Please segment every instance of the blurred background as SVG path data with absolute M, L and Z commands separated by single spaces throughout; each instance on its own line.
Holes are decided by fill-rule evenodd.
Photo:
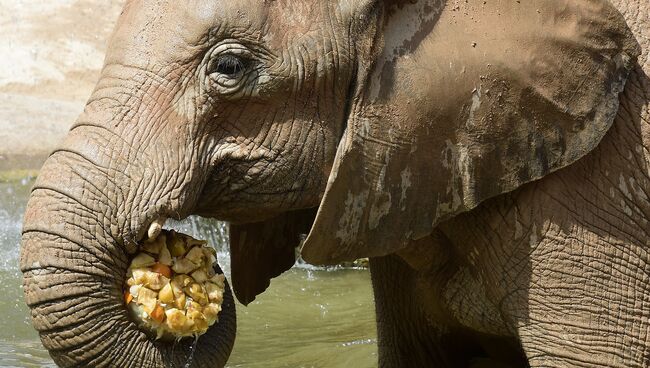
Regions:
M 0 255 L 0 304 L 0 367 L 54 367 L 30 323 L 29 312 L 23 300 L 20 271 L 18 265 L 21 222 L 29 191 L 41 165 L 65 134 L 83 108 L 101 69 L 106 42 L 123 5 L 124 0 L 0 0 Z M 369 274 L 365 268 L 347 267 L 318 268 L 298 263 L 293 269 L 272 281 L 271 288 L 248 307 L 238 306 L 238 338 L 228 367 L 349 367 L 362 368 L 376 367 L 376 345 L 374 312 Z M 229 274 L 229 256 L 226 244 L 227 232 L 223 224 L 213 220 L 190 218 L 174 225 L 177 229 L 210 242 L 219 251 L 219 262 Z

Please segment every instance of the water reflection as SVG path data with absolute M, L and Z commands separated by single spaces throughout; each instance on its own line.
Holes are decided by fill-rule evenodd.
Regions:
M 306 367 L 346 367 L 365 368 L 376 367 L 376 347 L 375 326 L 369 275 L 366 270 L 339 268 L 324 269 L 302 264 L 298 265 L 272 281 L 270 288 L 248 307 L 237 305 L 238 319 L 238 334 L 235 348 L 229 362 L 229 367 Z M 0 252 L 4 255 L 0 259 L 0 308 L 0 367 L 55 367 L 31 326 L 23 299 L 20 270 L 18 266 L 20 229 L 26 202 L 33 180 L 27 179 L 0 183 Z M 171 227 L 198 238 L 207 240 L 217 247 L 219 262 L 226 275 L 230 276 L 230 262 L 226 247 L 227 229 L 220 222 L 192 217 L 182 222 L 169 222 Z

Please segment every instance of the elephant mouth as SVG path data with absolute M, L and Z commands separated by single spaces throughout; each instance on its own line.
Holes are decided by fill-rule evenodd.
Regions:
M 198 337 L 206 333 L 210 327 L 218 323 L 226 288 L 224 275 L 217 263 L 216 251 L 203 240 L 198 240 L 188 235 L 172 230 L 163 229 L 164 221 L 156 220 L 149 227 L 145 239 L 139 243 L 137 252 L 131 257 L 124 286 L 124 302 L 133 320 L 140 329 L 152 338 L 171 341 L 187 337 Z

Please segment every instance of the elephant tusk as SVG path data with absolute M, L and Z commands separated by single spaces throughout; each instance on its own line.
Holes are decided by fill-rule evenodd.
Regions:
M 147 235 L 148 239 L 148 241 L 152 241 L 156 239 L 160 234 L 161 232 L 166 219 L 162 218 L 159 218 L 154 221 L 153 221 L 149 227 Z

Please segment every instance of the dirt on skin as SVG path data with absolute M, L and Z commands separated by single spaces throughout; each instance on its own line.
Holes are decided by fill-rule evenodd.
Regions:
M 92 91 L 102 66 L 106 43 L 125 0 L 104 1 L 92 0 L 0 0 L 0 56 L 0 112 L 0 171 L 11 169 L 38 169 L 46 157 L 63 138 L 71 125 L 83 109 L 85 101 Z

